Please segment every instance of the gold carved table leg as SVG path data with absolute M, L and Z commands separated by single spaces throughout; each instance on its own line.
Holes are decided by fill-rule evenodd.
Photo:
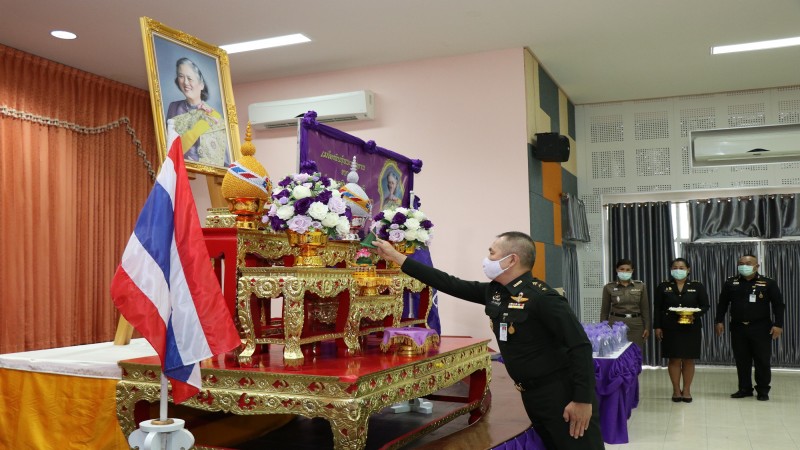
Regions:
M 297 279 L 285 280 L 283 292 L 284 296 L 283 306 L 284 322 L 284 336 L 285 340 L 284 355 L 284 359 L 299 361 L 304 359 L 300 344 L 300 340 L 303 329 L 304 319 L 304 303 L 305 283 L 301 280 Z

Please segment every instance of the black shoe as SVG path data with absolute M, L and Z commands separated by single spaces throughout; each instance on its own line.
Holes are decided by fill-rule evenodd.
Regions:
M 674 402 L 678 403 L 683 401 L 683 398 L 679 396 L 677 397 L 672 396 L 672 402 Z
M 748 397 L 752 397 L 753 395 L 752 391 L 746 391 L 740 390 L 730 395 L 730 397 L 736 399 Z
M 769 399 L 769 398 L 768 394 L 764 393 L 759 393 L 757 396 L 757 400 L 762 401 L 768 401 Z
M 693 397 L 683 397 L 682 400 L 685 403 L 691 403 L 693 399 L 691 398 Z

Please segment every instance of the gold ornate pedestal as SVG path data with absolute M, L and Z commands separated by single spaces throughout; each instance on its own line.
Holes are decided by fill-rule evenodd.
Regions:
M 332 430 L 335 449 L 360 450 L 366 446 L 369 415 L 395 403 L 430 395 L 469 377 L 469 397 L 461 399 L 463 406 L 432 422 L 425 428 L 394 443 L 393 448 L 398 448 L 464 414 L 470 413 L 470 425 L 478 420 L 488 407 L 488 387 L 491 376 L 491 363 L 487 345 L 489 341 L 469 338 L 443 338 L 439 349 L 424 355 L 402 358 L 373 349 L 373 353 L 352 362 L 359 364 L 342 365 L 336 358 L 318 361 L 308 368 L 289 369 L 284 366 L 263 366 L 252 369 L 225 366 L 231 361 L 221 357 L 202 363 L 203 386 L 199 394 L 182 405 L 206 411 L 222 411 L 240 415 L 275 414 L 296 414 L 311 418 L 318 417 L 328 420 Z M 145 420 L 136 404 L 142 401 L 153 403 L 159 402 L 160 368 L 157 356 L 119 362 L 123 376 L 116 389 L 117 414 L 123 434 L 127 437 L 136 429 L 139 420 Z M 274 361 L 268 354 L 259 362 Z M 343 372 L 330 376 L 338 370 Z

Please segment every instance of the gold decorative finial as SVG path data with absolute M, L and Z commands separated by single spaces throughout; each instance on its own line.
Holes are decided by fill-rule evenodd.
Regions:
M 256 150 L 254 144 L 251 143 L 252 138 L 251 127 L 251 123 L 248 121 L 246 129 L 246 134 L 245 141 L 242 145 L 240 149 L 243 156 L 253 156 Z

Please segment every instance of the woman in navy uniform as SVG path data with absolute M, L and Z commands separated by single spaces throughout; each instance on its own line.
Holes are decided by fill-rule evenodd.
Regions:
M 620 259 L 615 265 L 617 280 L 607 284 L 603 288 L 600 320 L 607 320 L 611 325 L 615 322 L 624 322 L 628 328 L 628 340 L 638 345 L 640 349 L 644 349 L 644 341 L 650 336 L 650 317 L 649 302 L 646 285 L 641 281 L 632 279 L 634 268 L 632 261 L 628 259 Z
M 389 242 L 377 239 L 373 242 L 382 258 L 400 264 L 403 272 L 442 292 L 472 302 L 484 305 L 509 374 L 522 396 L 523 404 L 534 428 L 548 449 L 604 449 L 600 428 L 595 389 L 595 371 L 591 345 L 583 328 L 563 296 L 533 276 L 531 272 L 535 258 L 534 242 L 527 234 L 519 232 L 507 232 L 499 235 L 489 249 L 489 256 L 483 260 L 484 272 L 491 282 L 465 281 L 406 257 L 395 250 Z
M 668 359 L 668 372 L 673 389 L 672 402 L 692 402 L 691 386 L 695 370 L 695 360 L 700 357 L 701 350 L 702 328 L 700 318 L 709 308 L 708 294 L 705 288 L 700 282 L 688 279 L 692 268 L 685 258 L 677 258 L 670 263 L 670 280 L 660 283 L 654 291 L 654 329 L 656 338 L 661 342 L 661 356 Z M 694 313 L 692 324 L 680 324 L 678 313 L 669 310 L 673 307 L 700 308 L 699 312 Z M 681 377 L 684 381 L 681 388 Z

